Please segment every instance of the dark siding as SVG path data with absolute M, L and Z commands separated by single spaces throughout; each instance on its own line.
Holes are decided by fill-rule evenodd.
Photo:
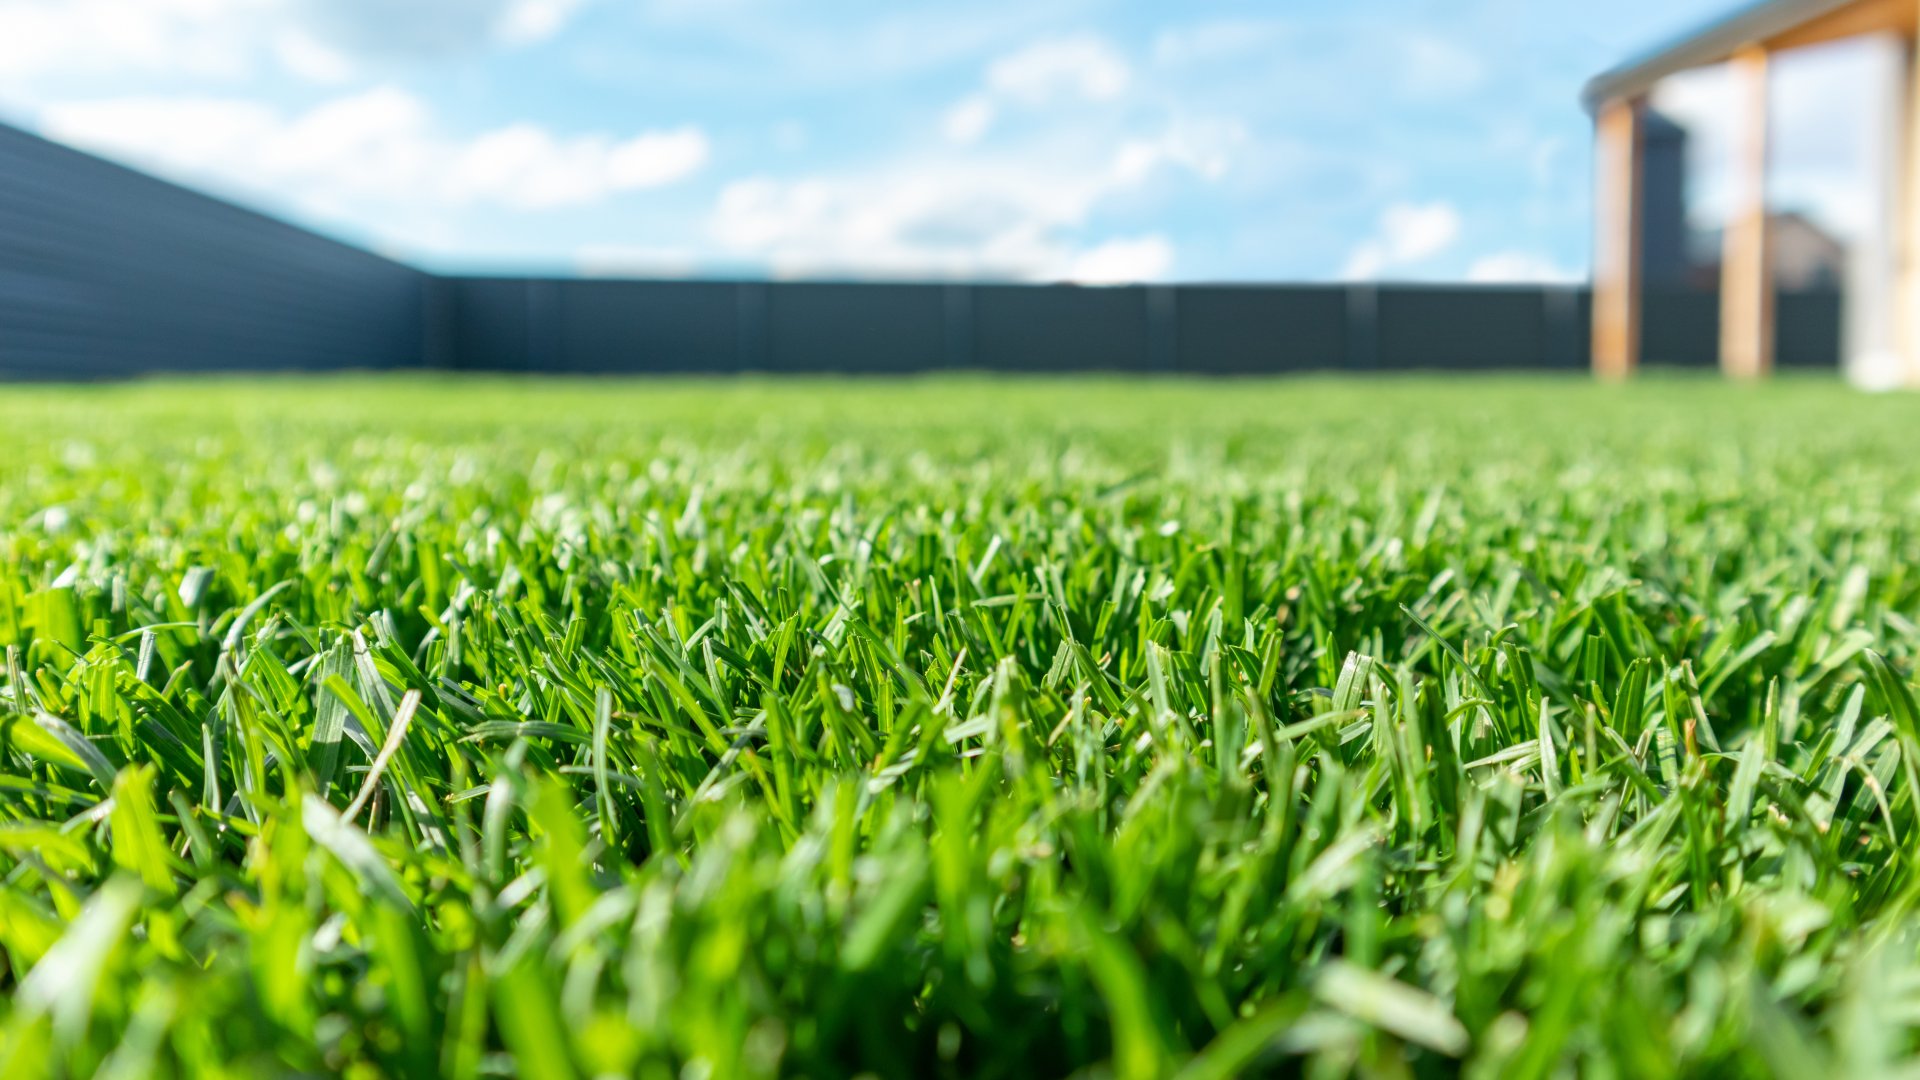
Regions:
M 1713 368 L 1718 366 L 1720 306 L 1718 289 L 1650 288 L 1643 295 L 1643 362 L 1650 366 Z M 1775 332 L 1776 366 L 1783 368 L 1837 368 L 1839 364 L 1843 297 L 1836 289 L 1778 292 L 1775 298 Z
M 731 283 L 524 279 L 514 278 L 448 278 L 440 282 L 451 298 L 444 311 L 451 324 L 440 332 L 452 345 L 457 367 L 470 370 L 602 374 L 725 373 L 743 370 L 743 353 L 757 347 L 741 330 L 742 287 Z
M 664 282 L 644 291 L 618 281 L 576 281 L 564 283 L 560 308 L 559 351 L 562 359 L 558 369 L 573 372 L 720 373 L 740 370 L 737 289 L 728 283 Z
M 1177 288 L 1177 352 L 1179 370 L 1211 374 L 1246 374 L 1333 369 L 1344 366 L 1347 349 L 1347 290 L 1341 287 L 1190 286 Z
M 992 370 L 1050 372 L 1079 371 L 1144 371 L 1150 368 L 1147 289 L 1139 287 L 1089 288 L 1054 286 L 983 285 L 973 289 L 975 367 Z
M 790 283 L 770 287 L 767 318 L 768 370 L 790 372 L 822 371 L 864 373 L 903 373 L 948 367 L 945 288 L 931 285 Z
M 1548 353 L 1545 358 L 1546 366 L 1557 369 L 1586 370 L 1591 364 L 1591 300 L 1588 289 L 1570 286 L 1548 287 L 1543 292 L 1543 304 L 1546 320 Z
M 1547 367 L 1557 351 L 1548 323 L 1548 290 L 1536 287 L 1434 286 L 1389 286 L 1378 289 L 1377 311 L 1379 366 L 1386 369 L 1520 369 Z M 1558 353 L 1571 365 L 1563 344 Z
M 1589 364 L 1591 297 L 1582 287 L 1443 285 L 1231 285 L 1092 288 L 1053 286 L 456 278 L 435 282 L 453 326 L 429 335 L 428 355 L 445 339 L 460 368 L 579 373 L 727 373 L 747 371 L 881 374 L 937 370 L 1172 372 L 1231 375 L 1333 370 L 1582 370 Z M 1713 291 L 1667 288 L 1647 291 L 1643 337 L 1644 363 L 1711 368 L 1717 363 L 1718 299 Z M 1831 292 L 1781 294 L 1777 335 L 1781 367 L 1832 367 L 1838 364 L 1840 297 Z
M 425 274 L 369 253 L 6 126 L 0 126 L 0 377 L 83 379 L 162 371 L 271 370 L 395 367 L 420 363 L 427 301 Z
M 1648 287 L 1642 295 L 1642 362 L 1650 366 L 1713 367 L 1718 365 L 1719 299 L 1717 290 Z
M 1834 367 L 1838 366 L 1842 321 L 1842 297 L 1836 290 L 1779 293 L 1776 300 L 1776 366 L 1784 368 L 1807 368 Z
M 453 283 L 454 295 L 450 308 L 455 327 L 449 335 L 454 344 L 455 367 L 483 371 L 529 371 L 533 359 L 529 345 L 531 327 L 528 283 L 522 279 L 458 279 Z

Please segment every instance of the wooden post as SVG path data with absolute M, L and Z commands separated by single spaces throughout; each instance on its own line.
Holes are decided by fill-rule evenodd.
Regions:
M 1920 49 L 1909 53 L 1906 68 L 1906 105 L 1899 132 L 1901 144 L 1894 155 L 1899 170 L 1895 217 L 1896 280 L 1893 296 L 1898 367 L 1880 385 L 1920 388 Z
M 1641 234 L 1642 225 L 1645 99 L 1639 97 L 1603 102 L 1596 115 L 1596 172 L 1591 365 L 1596 377 L 1617 380 L 1632 375 L 1639 361 L 1642 271 Z
M 1749 380 L 1770 375 L 1774 363 L 1774 294 L 1768 236 L 1766 185 L 1768 149 L 1768 52 L 1757 46 L 1738 51 L 1728 65 L 1740 99 L 1734 171 L 1735 196 L 1723 234 L 1721 301 L 1720 363 L 1724 375 Z

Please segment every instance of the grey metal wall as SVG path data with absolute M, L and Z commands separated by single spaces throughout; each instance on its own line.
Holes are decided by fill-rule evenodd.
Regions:
M 1482 370 L 1583 370 L 1589 365 L 1590 295 L 1581 287 L 1457 285 L 1213 285 L 1088 288 L 1057 286 L 451 278 L 439 280 L 451 366 L 475 370 L 580 373 L 726 373 L 749 372 L 898 373 L 946 369 L 1023 372 L 1166 372 L 1233 375 L 1326 371 Z M 1643 357 L 1648 365 L 1711 367 L 1718 361 L 1718 296 L 1710 291 L 1649 289 L 1645 299 Z M 1778 361 L 1782 367 L 1837 366 L 1841 297 L 1824 291 L 1779 295 Z
M 86 379 L 162 371 L 382 368 L 420 363 L 426 332 L 426 274 L 356 248 L 0 124 L 0 378 Z

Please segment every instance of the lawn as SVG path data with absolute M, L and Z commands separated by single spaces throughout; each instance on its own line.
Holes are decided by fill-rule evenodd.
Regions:
M 1803 379 L 1754 388 L 1675 378 L 1607 388 L 1579 380 L 531 382 L 355 378 L 0 390 L 0 1074 L 845 1076 L 1574 1075 L 1869 1075 L 1912 1060 L 1920 1018 L 1920 712 L 1920 401 Z

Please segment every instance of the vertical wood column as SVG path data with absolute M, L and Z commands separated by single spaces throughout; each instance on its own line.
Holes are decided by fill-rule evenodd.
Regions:
M 1769 56 L 1763 48 L 1751 47 L 1736 53 L 1728 67 L 1735 81 L 1738 103 L 1733 204 L 1723 233 L 1721 303 L 1720 367 L 1725 375 L 1746 380 L 1770 375 L 1774 357 L 1774 295 L 1768 233 L 1766 186 L 1769 115 Z
M 1596 117 L 1596 170 L 1591 363 L 1594 374 L 1603 379 L 1623 379 L 1633 374 L 1639 360 L 1642 277 L 1641 231 L 1642 227 L 1645 100 L 1639 97 L 1602 103 Z
M 1899 367 L 1881 385 L 1920 388 L 1920 50 L 1920 42 L 1910 41 L 1906 67 L 1905 107 L 1899 128 L 1900 145 L 1895 155 L 1898 170 L 1894 244 L 1897 270 L 1892 298 Z

